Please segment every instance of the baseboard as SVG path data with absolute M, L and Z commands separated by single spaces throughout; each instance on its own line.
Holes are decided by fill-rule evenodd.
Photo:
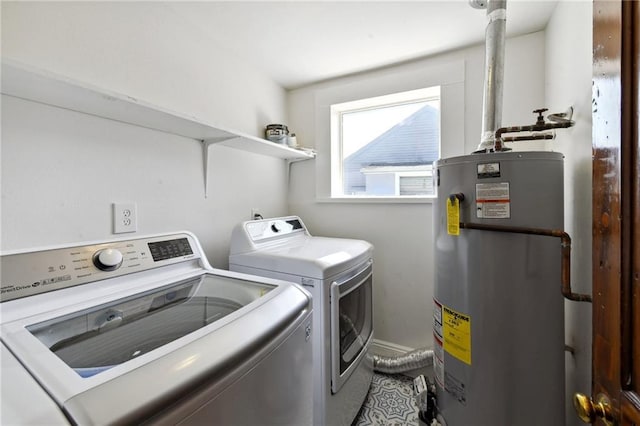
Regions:
M 373 339 L 372 343 L 371 350 L 374 354 L 384 356 L 388 356 L 390 357 L 403 355 L 415 349 L 412 348 L 381 340 L 377 339 Z

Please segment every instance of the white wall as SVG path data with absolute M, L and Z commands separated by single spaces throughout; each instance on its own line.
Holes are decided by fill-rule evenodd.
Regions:
M 316 99 L 329 91 L 340 91 L 341 87 L 357 86 L 361 82 L 366 85 L 373 79 L 381 81 L 390 80 L 389 87 L 396 85 L 389 76 L 414 74 L 443 64 L 464 61 L 464 89 L 463 102 L 458 106 L 461 123 L 457 125 L 464 140 L 461 154 L 468 154 L 477 147 L 481 130 L 481 116 L 484 70 L 484 44 L 410 63 L 332 81 L 289 92 L 289 123 L 303 145 L 316 147 L 319 158 L 314 162 L 297 163 L 292 166 L 289 201 L 290 212 L 301 216 L 312 232 L 318 235 L 359 238 L 371 241 L 375 245 L 374 266 L 374 291 L 375 339 L 410 348 L 431 346 L 432 338 L 433 256 L 432 203 L 396 203 L 318 202 L 316 191 L 316 167 L 322 167 L 329 152 L 329 140 L 315 138 L 321 132 L 316 127 Z M 506 52 L 503 124 L 528 124 L 534 121 L 532 110 L 544 106 L 544 57 L 545 39 L 543 31 L 506 41 Z M 450 140 L 442 143 L 460 144 L 460 141 Z
M 287 214 L 286 169 L 282 160 L 223 147 L 212 147 L 210 153 L 209 198 L 204 199 L 203 160 L 200 142 L 2 96 L 2 250 L 6 250 L 111 237 L 111 202 L 134 201 L 138 208 L 138 235 L 184 229 L 193 231 L 200 237 L 213 265 L 226 268 L 231 229 L 238 221 L 249 219 L 251 207 L 259 207 L 266 217 Z M 170 6 L 156 2 L 2 2 L 2 57 L 20 62 L 126 95 L 215 124 L 260 136 L 265 123 L 286 121 L 286 95 L 282 88 L 237 59 L 229 47 L 217 46 L 188 22 L 183 22 Z
M 565 155 L 565 228 L 572 238 L 572 287 L 575 292 L 590 294 L 592 281 L 592 139 L 591 131 L 592 31 L 592 3 L 587 1 L 574 2 L 559 2 L 546 31 L 546 91 L 547 105 L 555 111 L 560 111 L 571 105 L 574 109 L 575 127 L 558 132 L 558 139 L 549 144 L 551 148 L 561 152 Z M 565 301 L 565 325 L 566 343 L 576 348 L 575 356 L 566 355 L 567 392 L 566 425 L 577 425 L 582 424 L 577 418 L 571 404 L 573 393 L 580 392 L 588 394 L 591 389 L 591 304 Z

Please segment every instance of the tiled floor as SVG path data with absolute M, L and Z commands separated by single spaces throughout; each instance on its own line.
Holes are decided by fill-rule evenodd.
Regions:
M 411 426 L 419 424 L 418 415 L 418 411 L 413 392 L 413 379 L 403 375 L 386 375 L 375 373 L 366 401 L 351 426 L 389 426 L 394 425 Z

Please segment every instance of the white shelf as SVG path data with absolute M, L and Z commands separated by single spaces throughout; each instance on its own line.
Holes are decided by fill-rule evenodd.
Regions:
M 194 139 L 202 142 L 204 147 L 205 189 L 206 195 L 207 157 L 208 148 L 212 145 L 218 144 L 258 154 L 280 158 L 291 161 L 307 160 L 316 157 L 313 152 L 303 151 L 207 123 L 194 117 L 190 117 L 155 106 L 135 98 L 110 91 L 45 71 L 8 61 L 2 61 L 2 81 L 1 90 L 2 94 L 117 121 Z

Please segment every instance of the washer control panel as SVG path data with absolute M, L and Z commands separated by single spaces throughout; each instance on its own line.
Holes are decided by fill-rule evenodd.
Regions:
M 203 256 L 198 251 L 199 246 L 191 234 L 174 234 L 163 236 L 101 243 L 5 255 L 0 257 L 2 272 L 0 286 L 0 302 L 19 298 L 132 273 L 199 258 Z

